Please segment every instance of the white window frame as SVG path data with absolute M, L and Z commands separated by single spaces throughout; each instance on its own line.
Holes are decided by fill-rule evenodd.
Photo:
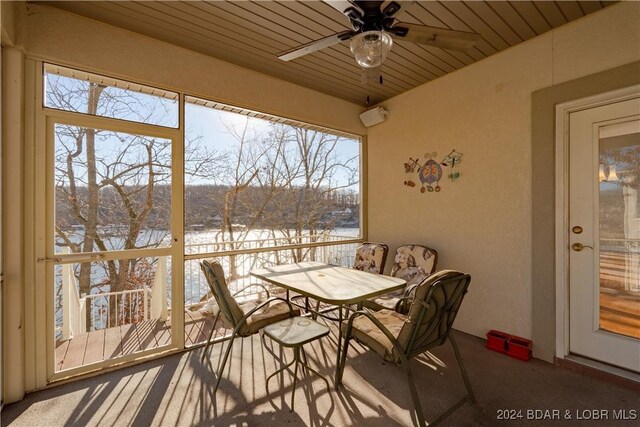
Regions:
M 49 384 L 70 378 L 81 377 L 95 372 L 133 364 L 179 352 L 185 350 L 184 335 L 184 271 L 185 261 L 210 256 L 232 255 L 257 250 L 248 250 L 185 255 L 184 250 L 184 117 L 185 101 L 187 97 L 206 99 L 199 95 L 171 89 L 178 94 L 179 119 L 177 128 L 141 123 L 44 107 L 44 61 L 28 57 L 25 62 L 25 159 L 24 177 L 25 217 L 25 268 L 24 272 L 25 354 L 25 390 L 30 391 L 45 387 Z M 52 235 L 47 228 L 52 224 L 51 211 L 53 200 L 44 196 L 53 194 L 47 190 L 53 167 L 51 148 L 51 131 L 55 122 L 137 134 L 155 136 L 172 140 L 172 222 L 173 246 L 169 249 L 172 259 L 172 344 L 160 350 L 150 350 L 56 373 L 54 367 L 55 354 L 53 308 L 53 298 L 46 299 L 52 292 L 53 282 L 47 276 L 47 262 L 37 262 L 37 259 L 47 260 L 47 247 Z M 287 123 L 320 130 L 339 135 L 352 137 L 360 142 L 360 214 L 360 234 L 357 238 L 326 243 L 327 245 L 360 243 L 366 240 L 368 235 L 367 212 L 367 161 L 366 136 L 352 134 L 291 119 L 281 118 Z M 157 256 L 158 248 L 136 251 L 135 256 Z M 264 249 L 292 249 L 319 246 L 324 244 L 304 244 Z M 268 117 L 278 117 L 265 113 L 256 113 Z M 239 110 L 250 111 L 237 106 Z

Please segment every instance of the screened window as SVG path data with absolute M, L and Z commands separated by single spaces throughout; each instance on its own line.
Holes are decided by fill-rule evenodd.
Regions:
M 45 107 L 148 124 L 178 128 L 178 93 L 171 92 L 120 80 L 58 66 L 45 64 L 44 103 Z
M 185 231 L 186 254 L 296 244 L 305 244 L 331 240 L 360 238 L 360 141 L 351 136 L 304 124 L 194 98 L 187 98 L 185 109 Z

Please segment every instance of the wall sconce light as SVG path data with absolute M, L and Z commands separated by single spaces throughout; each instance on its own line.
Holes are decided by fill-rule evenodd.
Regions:
M 605 172 L 605 166 L 604 164 L 600 164 L 599 167 L 599 182 L 603 182 L 607 180 L 607 175 Z
M 619 178 L 616 171 L 616 167 L 617 166 L 613 165 L 599 164 L 599 182 L 618 182 Z

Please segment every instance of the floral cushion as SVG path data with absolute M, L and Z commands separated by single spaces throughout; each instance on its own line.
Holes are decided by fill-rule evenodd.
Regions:
M 432 274 L 436 267 L 437 255 L 436 251 L 427 247 L 419 245 L 407 245 L 398 247 L 391 272 L 391 276 L 401 278 L 407 281 L 407 286 L 420 283 L 430 275 Z
M 224 276 L 224 272 L 220 263 L 216 260 L 209 261 L 205 260 L 200 263 L 202 269 L 219 308 L 222 320 L 226 328 L 233 329 L 239 325 L 238 334 L 241 336 L 247 336 L 255 333 L 263 327 L 271 323 L 299 314 L 299 310 L 295 309 L 291 312 L 288 304 L 281 302 L 273 302 L 258 310 L 243 322 L 244 315 L 263 301 L 259 300 L 247 302 L 240 305 L 231 294 Z
M 382 356 L 386 361 L 395 361 L 393 346 L 392 342 L 386 336 L 370 319 L 365 316 L 359 316 L 353 321 L 352 336 L 359 342 L 366 345 L 371 349 Z M 400 334 L 408 319 L 407 317 L 394 311 L 384 310 L 378 312 L 372 313 L 374 317 L 382 323 L 395 338 Z M 342 325 L 343 334 L 346 333 L 347 324 L 345 321 Z
M 401 298 L 413 296 L 411 292 L 417 285 L 421 283 L 432 274 L 435 270 L 437 258 L 437 252 L 427 247 L 419 245 L 405 245 L 399 247 L 396 251 L 394 262 L 391 272 L 391 276 L 401 278 L 407 281 L 406 288 L 364 301 L 363 305 L 367 308 L 377 311 L 385 309 L 390 310 L 397 310 L 402 313 L 408 312 L 409 300 L 399 307 L 395 307 Z
M 292 311 L 286 302 L 278 300 L 270 303 L 253 313 L 247 320 L 245 334 L 251 334 L 256 333 L 261 329 L 269 324 L 295 316 L 300 315 L 300 309 L 293 307 Z M 240 305 L 244 312 L 247 313 L 263 301 L 256 301 L 248 302 Z
M 396 291 L 390 292 L 380 296 L 372 298 L 368 300 L 363 301 L 363 306 L 370 309 L 377 311 L 383 309 L 394 310 L 396 305 L 400 299 L 404 296 L 405 289 L 401 289 Z
M 219 309 L 218 305 L 214 297 L 211 297 L 191 307 L 189 311 L 198 311 L 204 316 L 209 316 L 213 317 L 218 313 Z
M 215 298 L 217 304 L 221 311 L 221 318 L 227 327 L 233 329 L 241 320 L 244 315 L 243 311 L 231 294 L 224 276 L 224 271 L 218 260 L 203 260 L 201 263 L 201 268 L 209 285 L 211 293 Z
M 362 271 L 378 274 L 382 274 L 384 268 L 384 264 L 388 250 L 388 246 L 384 244 L 365 242 L 356 249 L 355 262 L 353 268 Z

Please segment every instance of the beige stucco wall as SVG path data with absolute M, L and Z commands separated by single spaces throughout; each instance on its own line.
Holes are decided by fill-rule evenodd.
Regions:
M 493 328 L 530 338 L 533 330 L 532 247 L 536 231 L 532 229 L 532 191 L 536 184 L 532 178 L 532 143 L 531 96 L 533 91 L 640 60 L 640 2 L 628 2 L 612 6 L 382 103 L 390 112 L 389 120 L 369 129 L 369 235 L 372 240 L 388 242 L 392 249 L 403 243 L 419 243 L 431 246 L 440 252 L 439 267 L 459 269 L 472 275 L 471 288 L 456 325 L 461 330 L 480 336 Z M 420 193 L 417 188 L 404 187 L 405 174 L 403 164 L 410 157 L 424 159 L 424 153 L 438 151 L 438 160 L 454 148 L 464 154 L 460 179 L 453 183 L 443 177 L 441 193 Z M 534 341 L 534 354 L 549 360 L 553 354 L 553 349 L 537 347 Z M 547 160 L 553 164 L 554 158 L 550 155 Z M 543 267 L 552 270 L 551 264 Z

